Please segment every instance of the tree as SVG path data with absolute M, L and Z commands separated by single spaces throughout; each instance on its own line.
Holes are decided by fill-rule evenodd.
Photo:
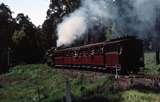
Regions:
M 13 42 L 16 44 L 18 44 L 26 35 L 23 29 L 19 31 L 16 30 L 13 35 L 12 38 Z
M 8 6 L 3 3 L 1 4 L 0 5 L 0 23 L 8 23 L 12 22 L 13 18 L 12 20 L 12 13 L 10 9 L 9 10 Z
M 47 16 L 45 21 L 44 22 L 42 26 L 43 32 L 44 34 L 45 32 L 46 36 L 47 40 L 48 40 L 46 49 L 50 48 L 50 47 L 58 45 L 56 43 L 57 37 L 56 32 L 57 34 L 56 30 L 57 24 L 61 22 L 63 17 L 66 15 L 67 15 L 72 12 L 77 8 L 78 8 L 80 4 L 80 0 L 51 0 L 51 4 L 50 2 L 49 8 L 47 12 Z
M 159 44 L 160 36 L 160 18 L 159 20 L 160 16 L 160 7 L 158 8 L 156 8 L 156 23 L 155 27 L 157 35 L 155 40 L 155 44 L 157 48 L 155 49 L 159 48 L 160 50 L 160 42 Z
M 2 64 L 1 68 L 3 69 L 0 69 L 0 72 L 3 72 L 8 70 L 8 55 L 9 57 L 8 52 L 9 52 L 8 50 L 11 46 L 12 42 L 11 37 L 14 31 L 16 25 L 15 21 L 12 17 L 12 13 L 8 6 L 3 3 L 1 4 L 0 5 L 0 59 L 3 59 L 1 60 L 0 61 L 1 66 Z
M 12 13 L 10 9 L 9 10 L 8 6 L 2 3 L 1 5 L 0 3 L 0 44 L 1 48 L 8 48 L 8 47 L 11 43 L 11 38 L 13 31 L 14 33 L 15 25 L 16 25 L 15 21 L 12 17 Z
M 106 38 L 106 40 L 110 40 L 111 39 L 117 34 L 116 25 L 114 23 L 112 24 L 108 27 L 107 27 L 105 36 Z
M 43 58 L 43 53 L 41 49 L 42 49 L 42 48 L 39 42 L 40 42 L 43 40 L 39 37 L 41 34 L 38 28 L 37 29 L 33 23 L 32 25 L 32 23 L 27 15 L 25 15 L 22 13 L 21 13 L 17 15 L 16 20 L 18 26 L 17 27 L 15 31 L 13 37 L 12 35 L 12 39 L 14 43 L 13 54 L 15 56 L 13 56 L 16 61 L 17 64 L 24 63 L 36 63 L 40 62 Z

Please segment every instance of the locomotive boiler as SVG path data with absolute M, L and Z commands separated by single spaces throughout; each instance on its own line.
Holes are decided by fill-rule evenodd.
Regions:
M 92 70 L 99 69 L 103 70 L 108 73 L 114 73 L 118 70 L 120 74 L 138 73 L 144 66 L 144 59 L 143 46 L 143 42 L 141 39 L 134 37 L 122 37 L 124 38 L 111 39 L 113 40 L 98 43 L 85 45 L 83 46 L 75 47 L 60 49 L 53 49 L 48 52 L 48 54 L 50 57 L 50 65 L 54 66 L 55 67 L 71 69 L 71 68 L 78 69 L 87 69 Z

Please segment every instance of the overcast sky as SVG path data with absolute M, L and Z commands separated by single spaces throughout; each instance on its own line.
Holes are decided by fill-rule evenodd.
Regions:
M 13 17 L 16 17 L 17 13 L 24 13 L 24 14 L 29 16 L 32 22 L 36 25 L 37 25 L 37 26 L 42 24 L 46 17 L 46 12 L 49 7 L 49 4 L 50 0 L 0 0 L 0 5 L 2 2 L 9 6 L 10 9 L 14 12 Z

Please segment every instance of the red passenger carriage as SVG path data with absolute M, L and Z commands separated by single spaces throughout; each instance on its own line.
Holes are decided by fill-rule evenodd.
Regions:
M 52 55 L 53 62 L 55 67 L 76 68 L 81 68 L 91 69 L 102 69 L 108 72 L 115 72 L 116 69 L 120 70 L 120 73 L 126 74 L 127 73 L 136 73 L 141 69 L 139 68 L 144 67 L 143 48 L 142 40 L 139 39 L 135 37 L 125 37 L 127 38 L 122 38 L 116 39 L 109 41 L 93 44 L 86 45 L 78 47 L 75 47 L 63 49 L 58 49 L 53 51 L 53 57 Z

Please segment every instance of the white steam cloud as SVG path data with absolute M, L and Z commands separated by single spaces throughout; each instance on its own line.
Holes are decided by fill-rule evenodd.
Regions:
M 136 35 L 144 38 L 147 33 L 150 33 L 152 37 L 157 35 L 156 32 L 155 28 L 156 22 L 157 17 L 158 17 L 156 9 L 159 9 L 159 13 L 160 11 L 160 0 L 120 0 L 121 1 L 126 2 L 126 1 L 128 2 L 130 6 L 128 8 L 128 5 L 124 4 L 123 4 L 122 8 L 124 11 L 128 13 L 120 16 L 117 13 L 116 21 L 118 22 L 116 22 L 118 26 L 117 27 L 120 33 L 130 34 L 132 35 Z M 128 17 L 131 20 L 127 21 Z M 120 1 L 119 0 L 115 0 L 118 1 Z M 119 12 L 118 10 L 117 12 Z
M 86 18 L 84 17 L 79 13 L 75 12 L 75 14 L 71 14 L 70 17 L 66 18 L 65 19 L 58 27 L 58 37 L 57 46 L 60 46 L 64 44 L 66 45 L 70 45 L 75 39 L 79 37 L 86 32 L 87 28 L 86 22 Z
M 160 11 L 160 0 L 135 0 L 133 3 L 133 5 L 135 12 L 138 17 L 139 22 L 140 21 L 139 25 L 138 23 L 136 28 L 140 36 L 144 36 L 146 35 L 142 33 L 152 32 L 152 36 L 155 36 L 156 34 L 155 28 L 157 17 L 158 16 L 157 13 L 157 9 L 159 9 Z M 141 32 L 141 35 L 140 34 Z
M 97 22 L 101 21 L 103 26 L 103 23 L 105 26 L 109 19 L 113 18 L 113 16 L 110 11 L 112 11 L 109 9 L 111 9 L 109 4 L 110 3 L 108 2 L 112 0 L 84 0 L 80 3 L 82 3 L 82 6 L 67 17 L 63 18 L 63 22 L 58 25 L 57 30 L 58 35 L 57 46 L 65 45 L 69 45 L 76 39 L 82 36 L 88 29 L 92 29 L 92 28 L 96 23 Z
M 57 28 L 57 36 L 58 34 L 57 46 L 66 45 L 70 45 L 73 41 L 82 36 L 89 30 L 87 29 L 93 29 L 94 25 L 98 22 L 103 26 L 107 25 L 111 20 L 116 22 L 116 26 L 120 33 L 135 33 L 140 35 L 138 36 L 144 36 L 145 33 L 150 31 L 154 32 L 155 30 L 156 17 L 157 17 L 155 8 L 159 8 L 160 10 L 160 0 L 112 0 L 81 0 L 81 7 L 80 7 L 67 17 L 64 17 L 62 23 L 59 24 Z M 127 13 L 127 15 L 122 15 L 121 17 L 118 9 L 119 9 L 117 5 L 115 5 L 118 1 L 129 2 L 132 7 L 132 11 L 125 3 L 122 7 Z M 130 22 L 126 22 L 126 17 L 135 17 L 135 19 L 131 19 L 131 21 Z

